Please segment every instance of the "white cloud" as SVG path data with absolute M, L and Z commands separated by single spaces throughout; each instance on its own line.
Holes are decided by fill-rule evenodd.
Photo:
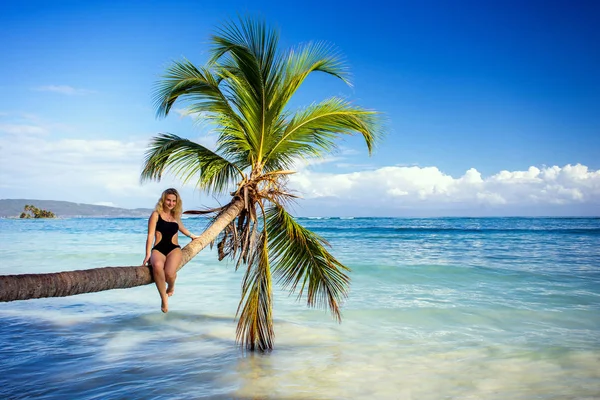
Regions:
M 43 137 L 0 137 L 0 152 L 4 153 L 0 161 L 0 198 L 26 198 L 49 199 L 102 204 L 114 203 L 129 207 L 134 207 L 152 205 L 165 185 L 172 185 L 177 182 L 168 179 L 162 183 L 147 183 L 141 186 L 139 179 L 144 152 L 147 145 L 146 141 L 91 140 L 75 139 L 47 139 Z
M 13 135 L 32 135 L 45 134 L 48 132 L 46 128 L 39 126 L 35 125 L 21 124 L 0 124 L 0 133 L 5 133 Z
M 91 204 L 95 205 L 111 207 L 119 207 L 119 206 L 112 202 L 96 202 Z
M 306 210 L 301 214 L 358 215 L 395 215 L 416 211 L 431 215 L 451 210 L 479 210 L 479 215 L 494 214 L 500 209 L 514 214 L 526 208 L 537 211 L 547 207 L 569 214 L 578 207 L 593 206 L 593 210 L 600 210 L 600 171 L 594 171 L 581 164 L 549 167 L 531 167 L 524 171 L 504 171 L 485 177 L 473 167 L 457 178 L 447 174 L 435 167 L 405 166 L 389 166 L 376 169 L 364 169 L 349 173 L 324 172 L 324 161 L 335 165 L 336 157 L 299 164 L 298 173 L 290 176 L 289 188 L 305 198 L 298 201 L 298 208 Z M 169 185 L 182 189 L 182 196 L 196 206 L 205 201 L 194 192 L 191 185 L 184 187 L 176 179 L 167 177 L 160 183 L 140 184 L 139 179 L 147 141 L 64 139 L 54 138 L 50 135 L 0 135 L 0 198 L 30 198 L 62 200 L 128 207 L 152 207 L 159 193 Z
M 356 155 L 360 153 L 359 151 L 353 148 L 348 147 L 344 146 L 339 146 L 339 152 L 340 154 L 345 156 Z
M 55 131 L 70 132 L 74 132 L 74 128 L 68 124 L 51 122 L 39 117 L 38 115 L 30 113 L 9 113 L 0 113 L 0 119 L 3 119 L 0 123 L 0 134 L 19 135 L 45 135 Z
M 197 143 L 198 143 L 207 148 L 210 150 L 214 151 L 217 147 L 217 136 L 214 134 L 207 134 L 194 138 L 193 140 Z
M 172 111 L 176 113 L 179 117 L 183 119 L 184 118 L 189 117 L 193 119 L 194 119 L 194 114 L 190 112 L 186 109 L 178 108 L 173 108 Z
M 290 177 L 290 187 L 295 189 L 307 199 L 334 198 L 345 200 L 359 208 L 370 207 L 383 207 L 390 211 L 396 209 L 410 207 L 414 208 L 453 207 L 459 205 L 464 208 L 486 206 L 510 206 L 563 205 L 600 204 L 600 171 L 591 171 L 585 166 L 579 164 L 560 167 L 556 166 L 539 168 L 533 166 L 525 171 L 503 171 L 485 178 L 473 167 L 460 176 L 456 178 L 442 172 L 436 167 L 413 167 L 395 166 L 343 174 L 315 172 L 307 168 Z
M 43 86 L 37 87 L 32 90 L 38 91 L 49 92 L 53 92 L 62 94 L 67 95 L 81 95 L 95 93 L 95 92 L 90 90 L 84 89 L 75 88 L 71 86 L 65 85 L 47 85 Z

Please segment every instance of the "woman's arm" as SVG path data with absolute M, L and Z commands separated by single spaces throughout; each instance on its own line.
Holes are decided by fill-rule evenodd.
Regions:
M 146 265 L 150 261 L 151 255 L 151 251 L 154 238 L 155 234 L 156 224 L 158 220 L 158 214 L 155 210 L 151 215 L 148 222 L 148 232 L 146 242 L 146 254 L 142 265 Z
M 179 223 L 179 230 L 186 236 L 191 238 L 192 240 L 198 238 L 199 236 L 193 234 L 185 227 L 180 218 Z

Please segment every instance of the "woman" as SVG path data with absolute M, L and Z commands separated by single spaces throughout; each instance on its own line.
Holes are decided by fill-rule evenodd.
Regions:
M 146 256 L 143 262 L 143 266 L 149 262 L 152 266 L 154 280 L 162 300 L 161 309 L 164 313 L 168 313 L 168 297 L 172 296 L 174 292 L 176 273 L 182 259 L 182 252 L 178 242 L 178 231 L 193 239 L 199 237 L 190 233 L 181 222 L 182 204 L 179 194 L 176 189 L 170 188 L 164 191 L 149 219 L 146 246 Z

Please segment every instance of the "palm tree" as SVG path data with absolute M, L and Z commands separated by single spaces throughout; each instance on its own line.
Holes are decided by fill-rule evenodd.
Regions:
M 56 218 L 56 216 L 53 212 L 37 208 L 33 205 L 24 205 L 24 211 L 20 214 L 19 218 L 23 218 L 27 219 L 34 218 L 38 219 L 39 218 Z
M 278 33 L 259 21 L 241 20 L 239 24 L 225 24 L 212 39 L 211 56 L 205 67 L 198 67 L 186 60 L 174 62 L 156 89 L 155 96 L 158 116 L 166 117 L 177 100 L 186 101 L 187 111 L 214 125 L 217 136 L 216 151 L 211 150 L 199 144 L 172 134 L 162 134 L 154 138 L 147 154 L 141 180 L 160 180 L 166 169 L 186 182 L 194 180 L 200 190 L 219 195 L 231 193 L 232 199 L 226 206 L 215 211 L 215 221 L 227 221 L 227 226 L 218 237 L 219 260 L 229 255 L 236 260 L 236 268 L 243 264 L 246 268 L 238 311 L 237 339 L 249 350 L 267 350 L 273 348 L 272 297 L 272 276 L 299 296 L 306 294 L 308 306 L 327 306 L 340 321 L 340 303 L 346 295 L 349 282 L 347 268 L 330 254 L 325 240 L 302 226 L 286 210 L 286 204 L 296 197 L 286 190 L 287 177 L 298 160 L 323 156 L 335 150 L 335 140 L 346 134 L 361 134 L 370 153 L 379 134 L 377 113 L 353 105 L 336 96 L 294 111 L 288 107 L 290 100 L 307 77 L 314 72 L 323 72 L 347 82 L 346 66 L 331 47 L 322 43 L 311 43 L 281 53 L 278 47 Z M 226 215 L 220 212 L 233 208 L 237 211 Z
M 214 194 L 231 195 L 231 200 L 221 208 L 211 210 L 214 220 L 202 235 L 183 248 L 183 260 L 179 269 L 205 247 L 216 240 L 220 260 L 228 256 L 236 260 L 236 269 L 243 265 L 246 270 L 242 283 L 242 294 L 238 310 L 237 340 L 248 350 L 268 350 L 273 348 L 272 289 L 273 278 L 300 297 L 306 295 L 308 306 L 329 308 L 336 319 L 341 321 L 340 304 L 347 294 L 349 282 L 348 269 L 330 254 L 325 240 L 299 224 L 286 210 L 286 206 L 297 197 L 285 190 L 288 177 L 297 161 L 326 155 L 336 149 L 336 140 L 343 135 L 362 134 L 370 154 L 380 134 L 378 114 L 353 105 L 339 97 L 332 97 L 298 110 L 290 110 L 289 101 L 312 72 L 322 72 L 348 83 L 346 66 L 332 47 L 323 43 L 309 43 L 281 53 L 278 47 L 278 33 L 262 22 L 247 19 L 224 25 L 212 39 L 211 56 L 205 67 L 197 67 L 187 60 L 173 62 L 156 88 L 155 95 L 158 117 L 166 117 L 176 101 L 184 102 L 189 112 L 214 125 L 218 137 L 215 151 L 187 139 L 166 133 L 154 137 L 147 152 L 141 177 L 142 181 L 159 180 L 167 170 L 187 182 L 194 181 L 199 189 Z M 152 282 L 151 272 L 146 266 L 112 267 L 56 273 L 0 276 L 0 301 L 69 295 L 148 284 Z

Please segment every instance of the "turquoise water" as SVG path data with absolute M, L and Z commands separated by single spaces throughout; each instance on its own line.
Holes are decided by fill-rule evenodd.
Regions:
M 329 240 L 337 257 L 353 269 L 351 293 L 343 308 L 343 324 L 336 324 L 326 311 L 310 309 L 278 289 L 275 293 L 275 350 L 268 355 L 244 354 L 235 344 L 235 315 L 243 272 L 235 272 L 233 263 L 217 262 L 214 251 L 205 250 L 181 270 L 168 315 L 160 313 L 160 300 L 153 285 L 63 298 L 32 300 L 0 304 L 0 398 L 76 399 L 194 399 L 198 398 L 291 399 L 600 399 L 600 219 L 505 218 L 361 219 L 355 219 L 299 219 L 305 225 Z M 140 264 L 144 256 L 146 219 L 75 219 L 28 221 L 0 219 L 0 274 L 33 273 Z M 204 226 L 203 219 L 186 219 L 186 227 L 198 234 Z

